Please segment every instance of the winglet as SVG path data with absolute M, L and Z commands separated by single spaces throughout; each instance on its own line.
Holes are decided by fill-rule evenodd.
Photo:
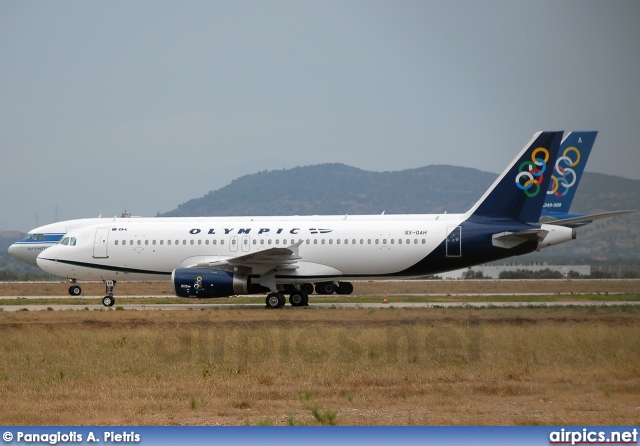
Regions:
M 485 193 L 482 197 L 468 212 L 469 217 L 485 217 L 495 219 L 515 219 L 525 222 L 538 222 L 549 185 L 552 168 L 556 163 L 558 155 L 562 132 L 538 132 Z

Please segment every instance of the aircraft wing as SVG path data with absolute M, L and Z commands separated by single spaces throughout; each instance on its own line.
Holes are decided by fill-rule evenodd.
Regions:
M 548 225 L 567 226 L 574 226 L 585 225 L 594 221 L 595 220 L 607 218 L 637 212 L 637 210 L 624 210 L 620 211 L 614 211 L 595 214 L 563 219 L 552 220 L 542 219 L 540 221 Z M 543 220 L 548 220 L 546 221 L 542 221 Z
M 252 274 L 263 274 L 275 269 L 280 270 L 290 270 L 299 268 L 296 264 L 301 257 L 299 254 L 299 248 L 301 241 L 287 247 L 281 247 L 271 248 L 223 260 L 208 262 L 207 261 L 189 266 L 194 267 L 200 267 L 231 270 L 239 269 L 248 271 Z

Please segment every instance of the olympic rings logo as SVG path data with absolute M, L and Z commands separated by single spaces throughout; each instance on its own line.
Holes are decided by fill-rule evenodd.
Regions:
M 570 188 L 574 185 L 577 179 L 577 175 L 573 169 L 580 161 L 581 157 L 579 150 L 575 147 L 568 147 L 564 152 L 562 156 L 557 159 L 555 166 L 555 171 L 557 175 L 552 175 L 551 180 L 551 187 L 547 194 L 553 194 L 559 197 L 565 196 Z M 570 152 L 575 152 L 575 160 L 572 160 L 570 156 L 568 156 Z M 559 192 L 560 186 L 564 186 L 564 190 Z
M 540 191 L 540 185 L 544 177 L 544 173 L 546 169 L 546 164 L 549 158 L 549 153 L 547 149 L 543 147 L 537 147 L 532 153 L 532 161 L 524 161 L 519 167 L 519 172 L 515 179 L 516 186 L 524 191 L 525 194 L 529 197 L 534 197 L 538 195 Z M 544 158 L 538 158 L 537 154 L 542 154 Z
M 201 276 L 198 276 L 195 281 L 194 284 L 194 289 L 198 291 L 200 291 L 204 290 L 203 284 L 203 280 Z

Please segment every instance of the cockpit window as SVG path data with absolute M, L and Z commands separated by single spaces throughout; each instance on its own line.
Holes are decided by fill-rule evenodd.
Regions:
M 42 241 L 46 240 L 45 235 L 43 234 L 27 234 L 23 240 L 24 241 Z
M 77 240 L 75 237 L 64 237 L 59 243 L 59 244 L 69 246 L 76 246 Z

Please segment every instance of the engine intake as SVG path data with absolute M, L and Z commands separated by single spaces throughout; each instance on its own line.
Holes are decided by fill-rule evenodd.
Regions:
M 220 270 L 204 268 L 179 268 L 172 271 L 172 283 L 175 295 L 179 297 L 210 298 L 226 297 L 239 294 L 246 294 L 262 292 L 264 288 L 259 285 L 251 285 L 250 278 L 243 274 Z

